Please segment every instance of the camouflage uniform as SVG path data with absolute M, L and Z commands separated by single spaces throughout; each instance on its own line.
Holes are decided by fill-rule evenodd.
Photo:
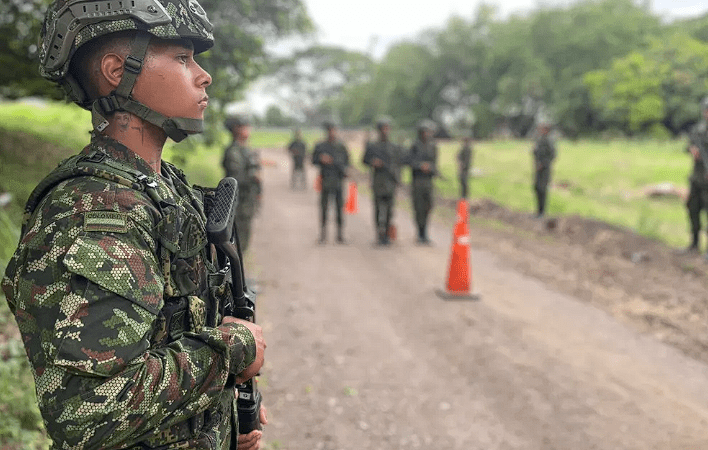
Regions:
M 472 163 L 473 152 L 471 144 L 469 142 L 465 142 L 460 149 L 457 155 L 458 171 L 458 178 L 460 185 L 460 198 L 467 198 L 468 194 L 469 173 Z
M 261 194 L 260 169 L 261 168 L 259 156 L 255 151 L 238 142 L 234 141 L 225 151 L 222 163 L 227 176 L 235 178 L 238 183 L 238 201 L 235 219 L 239 238 L 243 251 L 247 251 L 251 233 L 251 222 L 258 208 L 259 198 Z
M 708 210 L 708 175 L 704 161 L 704 157 L 708 156 L 708 124 L 704 119 L 692 128 L 690 135 L 690 145 L 695 145 L 699 150 L 701 156 L 694 159 L 694 165 L 693 170 L 689 178 L 689 184 L 690 188 L 686 204 L 691 225 L 692 242 L 689 248 L 694 249 L 698 249 L 699 243 L 699 235 L 701 227 L 701 211 Z
M 555 146 L 549 134 L 542 134 L 538 139 L 533 149 L 534 165 L 534 189 L 537 200 L 537 214 L 540 216 L 544 214 L 546 205 L 547 191 L 551 176 L 551 165 L 556 156 L 556 151 Z
M 407 162 L 410 166 L 412 171 L 412 189 L 413 205 L 415 213 L 415 219 L 418 230 L 418 238 L 419 242 L 425 243 L 429 242 L 427 232 L 427 226 L 430 212 L 433 206 L 433 179 L 437 174 L 437 158 L 438 150 L 433 140 L 425 142 L 419 139 L 412 146 L 407 157 Z M 429 166 L 429 171 L 423 171 L 422 166 L 427 163 Z
M 336 207 L 336 220 L 338 232 L 338 240 L 343 241 L 343 181 L 346 176 L 346 170 L 349 165 L 349 154 L 345 145 L 339 141 L 332 142 L 324 141 L 317 144 L 313 150 L 312 163 L 320 166 L 320 173 L 322 180 L 322 185 L 320 201 L 320 208 L 321 240 L 324 241 L 326 234 L 326 227 L 328 212 L 328 206 L 330 198 L 334 199 Z M 333 158 L 333 164 L 323 164 L 320 159 L 322 154 L 327 154 Z
M 304 142 L 300 137 L 296 137 L 288 146 L 288 150 L 292 157 L 293 166 L 291 178 L 291 186 L 294 190 L 298 184 L 303 190 L 306 186 L 305 163 L 306 150 L 306 146 Z
M 388 243 L 388 232 L 393 215 L 395 193 L 399 177 L 399 168 L 402 157 L 400 147 L 387 140 L 368 143 L 363 158 L 363 163 L 372 168 L 372 189 L 374 196 L 374 217 L 378 241 L 381 245 Z M 374 159 L 379 159 L 384 164 L 380 167 L 375 167 L 373 163 Z
M 209 198 L 210 191 L 191 189 L 178 169 L 164 161 L 159 175 L 146 162 L 118 142 L 95 134 L 90 145 L 60 166 L 35 191 L 29 201 L 21 241 L 8 266 L 1 285 L 19 326 L 34 375 L 39 406 L 54 449 L 194 448 L 205 449 L 235 449 L 237 420 L 234 415 L 233 377 L 254 361 L 256 351 L 254 338 L 244 325 L 221 324 L 220 308 L 229 292 L 224 275 L 215 272 L 206 242 L 204 198 Z

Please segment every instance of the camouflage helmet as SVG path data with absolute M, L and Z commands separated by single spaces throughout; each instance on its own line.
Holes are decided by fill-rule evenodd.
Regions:
M 213 47 L 213 28 L 198 0 L 54 0 L 47 11 L 41 32 L 39 53 L 40 73 L 46 79 L 59 83 L 73 101 L 83 108 L 92 110 L 94 127 L 101 132 L 108 123 L 103 117 L 117 111 L 129 111 L 163 128 L 173 140 L 182 140 L 188 133 L 201 131 L 203 124 L 191 119 L 167 118 L 155 113 L 144 105 L 137 107 L 130 99 L 135 79 L 140 72 L 150 38 L 155 37 L 166 39 L 185 39 L 192 42 L 195 55 Z M 83 87 L 74 79 L 69 70 L 72 57 L 80 47 L 97 38 L 117 32 L 129 30 L 143 31 L 132 42 L 130 54 L 126 59 L 123 80 L 114 95 L 95 100 L 89 99 Z
M 234 127 L 239 126 L 243 126 L 251 124 L 247 116 L 234 114 L 232 115 L 228 115 L 224 121 L 224 125 L 227 130 L 232 131 Z
M 383 128 L 385 126 L 391 126 L 392 120 L 390 116 L 384 115 L 378 117 L 376 123 L 376 128 L 379 129 Z
M 193 42 L 195 54 L 206 51 L 213 46 L 212 26 L 202 8 L 196 0 L 139 0 L 127 1 L 55 0 L 48 9 L 40 36 L 41 44 L 39 54 L 41 75 L 51 81 L 60 82 L 68 75 L 71 58 L 80 47 L 88 42 L 101 36 L 116 32 L 130 30 L 142 30 L 156 37 L 167 39 L 186 39 Z M 75 102 L 74 93 L 68 92 Z
M 708 96 L 707 96 L 702 99 L 700 104 L 703 111 L 708 110 Z
M 429 131 L 433 132 L 436 130 L 437 126 L 432 120 L 428 119 L 424 119 L 420 121 L 419 121 L 417 125 L 417 128 L 419 132 L 425 131 Z

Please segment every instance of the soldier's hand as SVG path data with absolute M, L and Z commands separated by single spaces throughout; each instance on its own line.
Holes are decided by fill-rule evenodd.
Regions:
M 429 173 L 431 169 L 431 167 L 429 163 L 427 162 L 423 162 L 421 165 L 421 170 L 426 173 Z
M 379 168 L 383 166 L 384 164 L 382 160 L 378 158 L 374 158 L 372 162 L 372 164 L 374 167 Z
M 260 443 L 262 436 L 262 430 L 253 430 L 247 434 L 238 436 L 238 450 L 256 450 L 260 449 Z
M 242 383 L 254 377 L 260 370 L 264 362 L 264 352 L 266 347 L 266 343 L 263 336 L 262 329 L 259 325 L 251 322 L 233 317 L 228 316 L 223 319 L 223 323 L 237 323 L 246 326 L 254 336 L 256 344 L 256 356 L 254 362 L 243 370 L 241 373 L 236 376 L 235 381 L 238 383 Z
M 327 165 L 332 164 L 333 160 L 332 156 L 328 154 L 324 153 L 320 155 L 320 162 Z

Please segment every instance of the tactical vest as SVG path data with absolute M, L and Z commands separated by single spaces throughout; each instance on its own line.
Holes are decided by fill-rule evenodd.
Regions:
M 154 333 L 151 340 L 151 347 L 162 347 L 178 339 L 187 331 L 200 332 L 204 326 L 216 327 L 224 315 L 223 306 L 232 302 L 231 277 L 228 267 L 221 270 L 213 263 L 204 227 L 207 215 L 196 205 L 191 205 L 193 211 L 185 217 L 172 199 L 160 198 L 157 181 L 136 170 L 111 159 L 106 153 L 97 150 L 87 155 L 81 154 L 68 158 L 38 184 L 30 196 L 25 207 L 23 224 L 21 234 L 25 235 L 29 221 L 33 213 L 51 190 L 67 179 L 85 176 L 102 178 L 144 193 L 150 198 L 162 217 L 156 228 L 159 245 L 158 257 L 160 261 L 164 278 L 164 305 L 158 315 Z M 210 410 L 173 426 L 141 444 L 129 447 L 130 450 L 181 448 L 182 443 L 192 440 L 204 426 L 226 412 Z M 165 163 L 170 174 L 177 177 L 190 192 L 178 192 L 179 196 L 190 195 L 208 210 L 214 195 L 214 190 L 203 188 L 189 188 L 183 173 L 172 165 Z

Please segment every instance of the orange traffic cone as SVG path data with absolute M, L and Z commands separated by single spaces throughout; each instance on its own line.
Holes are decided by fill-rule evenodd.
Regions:
M 321 192 L 322 190 L 322 178 L 321 174 L 318 174 L 315 180 L 314 184 L 314 188 L 315 192 Z
M 457 216 L 457 222 L 454 228 L 450 262 L 449 266 L 447 283 L 445 291 L 437 290 L 436 293 L 442 298 L 448 300 L 478 300 L 480 295 L 471 293 L 472 280 L 470 254 L 470 242 L 468 222 L 468 206 L 465 199 L 458 201 Z
M 345 212 L 348 214 L 356 214 L 358 211 L 358 199 L 357 186 L 356 182 L 353 181 L 349 183 L 348 195 L 345 207 Z

